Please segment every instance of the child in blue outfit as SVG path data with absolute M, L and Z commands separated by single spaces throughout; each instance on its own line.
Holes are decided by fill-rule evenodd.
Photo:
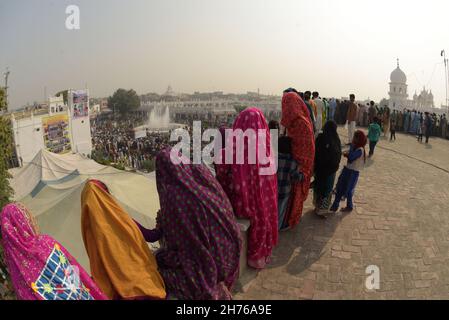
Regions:
M 331 205 L 330 211 L 335 212 L 338 210 L 340 202 L 344 196 L 347 200 L 347 204 L 346 208 L 342 209 L 342 212 L 350 212 L 354 209 L 353 201 L 353 197 L 360 173 L 360 172 L 363 167 L 366 160 L 366 156 L 365 147 L 367 142 L 367 138 L 363 131 L 359 130 L 355 132 L 353 140 L 351 144 L 349 152 L 345 152 L 344 155 L 348 160 L 339 177 L 336 189 L 336 196 L 332 206 Z

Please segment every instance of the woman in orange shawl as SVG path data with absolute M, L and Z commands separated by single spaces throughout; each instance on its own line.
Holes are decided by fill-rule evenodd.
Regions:
M 83 239 L 90 261 L 91 273 L 97 284 L 110 299 L 166 299 L 165 285 L 162 278 L 158 271 L 156 260 L 149 248 L 138 226 L 109 193 L 107 187 L 99 181 L 88 181 L 83 190 L 81 198 L 82 212 L 81 222 Z
M 293 227 L 298 224 L 302 215 L 303 205 L 308 196 L 309 192 L 310 182 L 313 171 L 314 158 L 315 154 L 315 145 L 313 127 L 309 116 L 307 107 L 304 102 L 298 94 L 294 92 L 289 92 L 284 94 L 282 101 L 282 114 L 281 125 L 287 129 L 287 134 L 292 140 L 292 156 L 297 161 L 299 170 L 304 176 L 303 181 L 292 184 L 292 192 L 290 197 L 291 201 L 286 214 L 289 228 Z

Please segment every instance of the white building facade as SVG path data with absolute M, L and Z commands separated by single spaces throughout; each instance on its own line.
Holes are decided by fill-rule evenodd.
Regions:
M 389 101 L 388 105 L 391 110 L 397 109 L 401 109 L 406 107 L 408 103 L 407 98 L 408 100 L 407 85 L 407 78 L 404 72 L 400 68 L 398 59 L 397 68 L 391 73 L 390 77 L 389 90 L 388 96 L 389 94 Z
M 17 112 L 11 114 L 11 121 L 14 137 L 15 150 L 20 167 L 32 161 L 36 155 L 42 148 L 57 153 L 63 153 L 68 152 L 75 153 L 79 153 L 85 156 L 90 156 L 92 151 L 92 143 L 89 114 L 88 97 L 88 93 L 86 89 L 87 108 L 85 112 L 75 114 L 74 106 L 73 93 L 78 91 L 69 90 L 68 95 L 68 104 L 64 103 L 63 97 L 50 97 L 48 101 L 48 106 L 42 109 Z
M 419 95 L 415 92 L 413 99 L 408 99 L 408 93 L 407 76 L 400 68 L 398 58 L 397 67 L 390 75 L 389 90 L 388 95 L 390 99 L 382 99 L 379 105 L 382 107 L 387 105 L 392 110 L 396 110 L 401 111 L 406 108 L 423 112 L 426 111 L 439 113 L 446 112 L 434 107 L 434 97 L 431 90 L 427 90 L 424 87 Z
M 32 112 L 29 116 L 23 117 L 20 115 L 12 115 L 11 119 L 14 136 L 14 140 L 17 157 L 20 166 L 32 161 L 36 154 L 44 147 L 44 143 L 42 122 L 42 118 L 49 115 L 47 113 L 43 114 L 35 114 Z
M 92 151 L 92 144 L 90 120 L 89 116 L 90 112 L 89 103 L 89 96 L 87 88 L 86 90 L 69 90 L 68 94 L 69 110 L 69 117 L 72 151 L 75 153 L 79 153 L 85 156 L 90 156 Z M 77 110 L 78 105 L 84 107 L 78 114 Z M 81 102 L 76 102 L 77 96 L 84 100 Z

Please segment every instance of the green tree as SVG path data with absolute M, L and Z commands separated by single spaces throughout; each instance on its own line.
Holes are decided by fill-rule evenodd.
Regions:
M 95 161 L 100 164 L 105 165 L 111 165 L 110 160 L 106 154 L 100 150 L 93 150 L 91 155 L 91 159 Z
M 149 172 L 153 172 L 155 169 L 155 161 L 154 159 L 151 159 L 143 161 L 142 166 L 145 171 Z
M 9 184 L 9 180 L 10 176 L 7 170 L 8 168 L 8 161 L 12 154 L 13 149 L 12 140 L 12 130 L 9 117 L 2 115 L 0 118 L 0 185 L 0 209 L 9 202 L 13 194 L 13 191 Z M 0 110 L 4 110 L 6 107 L 6 103 L 5 90 L 2 88 L 0 88 Z
M 13 191 L 9 184 L 9 180 L 10 176 L 7 170 L 8 167 L 7 162 L 12 152 L 12 131 L 9 118 L 3 115 L 0 115 L 0 210 L 9 202 L 13 194 Z M 4 262 L 2 246 L 0 244 L 0 300 L 4 300 L 15 299 L 15 298 L 7 268 Z M 5 110 L 6 108 L 6 94 L 4 88 L 0 88 L 0 111 Z M 1 232 L 0 234 L 0 241 L 1 239 Z
M 140 100 L 138 95 L 137 95 L 136 91 L 132 90 L 118 89 L 112 96 L 108 98 L 108 104 L 109 108 L 114 110 L 116 112 L 120 112 L 122 115 L 128 112 L 133 111 L 139 108 L 140 104 Z
M 0 300 L 15 300 L 16 298 L 14 291 L 9 274 L 7 267 L 4 261 L 3 252 L 2 246 L 0 244 Z M 1 240 L 1 236 L 0 234 L 0 238 Z
M 6 93 L 4 89 L 5 88 L 0 87 L 0 111 L 6 110 L 7 103 L 6 102 Z
M 11 142 L 12 132 L 9 119 L 1 115 L 0 120 L 0 151 L 1 149 L 0 158 L 0 208 L 9 203 L 11 198 L 13 194 L 13 191 L 9 184 L 9 178 L 12 178 L 8 172 L 8 161 L 12 154 L 12 146 Z

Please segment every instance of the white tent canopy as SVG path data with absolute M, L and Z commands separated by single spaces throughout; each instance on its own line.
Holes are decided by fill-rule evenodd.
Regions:
M 154 227 L 157 212 L 159 208 L 159 202 L 154 173 L 145 175 L 121 171 L 111 167 L 101 165 L 92 160 L 77 154 L 68 154 L 60 155 L 51 153 L 45 150 L 41 150 L 30 163 L 19 169 L 14 169 L 10 171 L 12 175 L 11 184 L 15 192 L 15 200 L 23 203 L 37 219 L 41 232 L 50 235 L 63 244 L 86 270 L 90 270 L 87 256 L 81 234 L 81 193 L 87 179 L 97 179 L 103 181 L 108 187 L 112 194 L 129 214 L 143 225 L 147 227 Z

